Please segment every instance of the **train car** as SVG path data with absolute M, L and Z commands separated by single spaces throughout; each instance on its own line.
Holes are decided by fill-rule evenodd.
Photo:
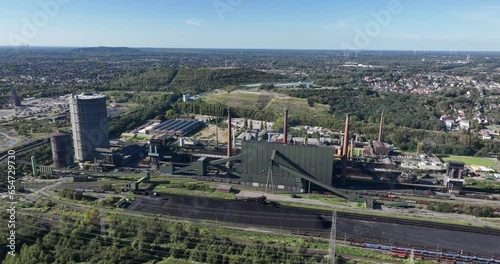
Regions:
M 417 259 L 422 259 L 423 257 L 423 253 L 421 252 L 414 252 L 414 258 Z
M 432 254 L 428 252 L 424 252 L 422 255 L 422 259 L 425 260 L 439 261 L 440 260 L 440 256 L 436 254 Z
M 394 246 L 386 245 L 380 245 L 380 249 L 385 250 L 391 250 L 393 247 Z
M 364 246 L 364 247 L 374 249 L 381 249 L 382 245 L 378 244 L 365 243 Z
M 393 246 L 380 244 L 366 243 L 365 242 L 364 247 L 368 248 L 384 250 L 390 250 L 394 247 Z
M 495 260 L 492 258 L 485 258 L 477 257 L 473 262 L 475 261 L 479 263 L 494 263 Z
M 494 262 L 485 261 L 475 260 L 474 260 L 470 263 L 475 264 L 489 264 Z
M 362 240 L 354 239 L 350 239 L 350 243 L 352 246 L 363 247 L 365 246 L 365 242 Z
M 391 255 L 392 257 L 403 258 L 407 258 L 409 255 L 407 249 L 403 248 L 393 248 L 391 251 Z

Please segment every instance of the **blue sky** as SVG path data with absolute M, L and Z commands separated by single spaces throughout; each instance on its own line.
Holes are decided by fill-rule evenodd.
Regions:
M 34 46 L 111 46 L 189 48 L 263 48 L 308 49 L 442 50 L 448 51 L 463 50 L 500 50 L 500 1 L 491 0 L 301 0 L 22 0 L 0 0 L 0 46 L 23 43 Z M 378 19 L 376 14 L 386 14 Z M 44 4 L 51 8 L 44 8 Z

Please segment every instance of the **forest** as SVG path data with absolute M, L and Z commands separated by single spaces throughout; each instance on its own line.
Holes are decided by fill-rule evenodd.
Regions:
M 302 98 L 306 98 L 311 102 L 330 105 L 330 114 L 341 116 L 348 112 L 351 116 L 353 121 L 365 121 L 369 123 L 377 123 L 383 110 L 385 122 L 398 126 L 419 129 L 433 130 L 437 131 L 445 129 L 444 125 L 439 119 L 441 115 L 446 113 L 452 114 L 453 110 L 450 106 L 459 109 L 466 109 L 465 113 L 471 113 L 474 106 L 472 99 L 461 97 L 460 91 L 456 92 L 451 92 L 441 95 L 434 95 L 430 96 L 411 94 L 404 94 L 389 92 L 379 92 L 368 89 L 345 89 L 323 90 L 290 90 L 286 92 L 290 96 Z
M 165 91 L 197 94 L 223 88 L 227 86 L 236 85 L 285 80 L 288 78 L 282 75 L 267 73 L 261 71 L 249 69 L 215 69 L 183 68 L 163 68 L 144 71 L 136 70 L 131 70 L 124 75 L 101 86 L 101 89 L 107 90 L 150 91 Z
M 35 82 L 28 85 L 17 85 L 14 87 L 19 95 L 23 97 L 31 96 L 40 97 L 52 97 L 59 96 L 71 93 L 78 93 L 86 91 L 139 91 L 177 92 L 186 93 L 197 94 L 227 87 L 245 84 L 274 82 L 290 80 L 287 76 L 278 74 L 268 73 L 258 70 L 241 68 L 233 69 L 191 68 L 159 67 L 159 68 L 150 66 L 115 70 L 109 69 L 104 70 L 92 69 L 99 72 L 91 74 L 92 78 L 96 78 L 97 80 L 81 82 L 50 83 L 46 82 L 43 83 Z M 10 95 L 10 89 L 5 88 L 0 85 L 0 102 L 6 103 Z M 113 73 L 107 73 L 102 71 L 112 71 Z

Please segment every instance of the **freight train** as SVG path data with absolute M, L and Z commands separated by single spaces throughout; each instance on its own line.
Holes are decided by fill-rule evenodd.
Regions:
M 367 248 L 373 249 L 386 250 L 391 252 L 391 256 L 399 258 L 410 258 L 413 249 L 413 253 L 414 259 L 432 260 L 442 262 L 460 264 L 464 263 L 481 264 L 485 264 L 500 263 L 500 259 L 493 257 L 489 258 L 485 257 L 474 256 L 457 253 L 450 253 L 438 251 L 429 250 L 425 249 L 420 249 L 404 247 L 400 247 L 388 245 L 368 243 L 358 243 L 352 242 L 353 245 L 360 246 Z

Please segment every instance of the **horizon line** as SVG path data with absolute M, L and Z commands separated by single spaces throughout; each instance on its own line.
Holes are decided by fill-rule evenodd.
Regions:
M 488 52 L 499 53 L 500 50 L 435 50 L 429 49 L 425 50 L 403 49 L 338 49 L 309 48 L 253 48 L 243 47 L 239 48 L 231 47 L 168 47 L 155 47 L 133 46 L 106 46 L 104 45 L 92 46 L 43 46 L 45 45 L 37 46 L 39 45 L 33 46 L 30 45 L 26 46 L 0 45 L 0 48 L 67 48 L 96 48 L 100 47 L 109 48 L 120 48 L 143 49 L 179 49 L 202 50 L 283 50 L 306 51 L 346 51 L 350 52 L 369 51 L 374 51 L 378 52 L 385 51 L 394 51 L 417 52 L 451 52 L 449 53 L 458 52 Z

